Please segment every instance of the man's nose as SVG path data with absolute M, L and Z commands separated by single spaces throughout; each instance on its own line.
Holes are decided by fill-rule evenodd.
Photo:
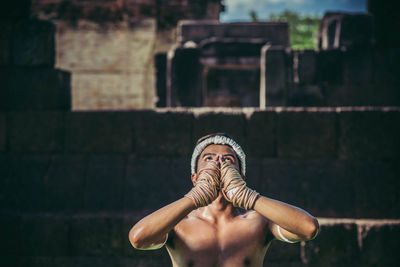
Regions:
M 220 159 L 224 158 L 223 157 L 222 155 L 218 154 L 216 154 L 215 159 L 215 160 L 217 163 L 218 167 L 220 167 Z

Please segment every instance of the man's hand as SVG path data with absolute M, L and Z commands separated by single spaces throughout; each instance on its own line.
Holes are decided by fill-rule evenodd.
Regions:
M 246 186 L 246 182 L 242 178 L 239 172 L 233 166 L 226 162 L 222 163 L 221 161 L 221 189 L 222 193 L 226 200 L 232 203 L 236 207 L 242 207 L 246 209 L 246 210 L 253 209 L 255 201 L 259 195 L 256 191 L 252 190 Z
M 205 167 L 198 171 L 197 175 L 197 179 L 195 182 L 195 186 L 184 196 L 193 200 L 197 208 L 209 205 L 213 201 L 217 198 L 220 181 L 220 169 L 215 161 L 210 161 Z

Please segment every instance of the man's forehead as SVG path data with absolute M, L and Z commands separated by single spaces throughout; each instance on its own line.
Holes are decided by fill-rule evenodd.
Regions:
M 216 144 L 211 144 L 205 148 L 202 152 L 201 155 L 203 155 L 207 153 L 217 153 L 228 154 L 232 154 L 236 156 L 236 154 L 234 150 L 228 145 Z

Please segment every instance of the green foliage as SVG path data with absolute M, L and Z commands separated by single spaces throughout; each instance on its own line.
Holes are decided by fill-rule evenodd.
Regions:
M 249 15 L 250 17 L 252 22 L 258 22 L 259 20 L 258 16 L 255 10 L 251 10 L 249 11 Z
M 321 18 L 317 16 L 302 15 L 296 12 L 288 10 L 286 10 L 280 13 L 270 15 L 269 21 L 283 22 L 287 22 L 289 24 L 290 34 L 290 41 L 292 49 L 315 49 L 317 46 L 317 35 L 320 22 Z

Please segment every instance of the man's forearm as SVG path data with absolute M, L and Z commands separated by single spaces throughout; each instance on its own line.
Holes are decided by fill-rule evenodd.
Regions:
M 188 214 L 196 208 L 192 200 L 188 198 L 184 197 L 158 210 L 147 216 L 141 220 L 130 230 L 129 237 L 131 244 L 136 248 L 147 248 L 152 247 L 165 240 L 166 236 L 174 227 L 180 221 Z
M 318 223 L 316 219 L 311 215 L 305 211 L 297 207 L 272 199 L 263 196 L 259 196 L 254 205 L 254 210 L 256 211 L 266 218 L 290 232 L 306 239 L 312 239 L 316 234 L 318 230 Z

